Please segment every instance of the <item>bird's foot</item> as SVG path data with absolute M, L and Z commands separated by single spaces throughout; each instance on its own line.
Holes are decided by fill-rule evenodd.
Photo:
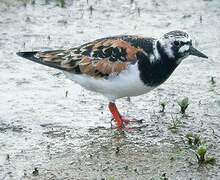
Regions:
M 109 109 L 113 116 L 111 123 L 111 128 L 112 126 L 112 121 L 114 120 L 116 124 L 118 129 L 120 130 L 124 129 L 126 125 L 133 123 L 142 123 L 142 120 L 131 119 L 121 115 L 120 114 L 115 104 L 116 103 L 110 102 L 109 105 Z
M 121 121 L 122 119 L 123 124 L 127 125 L 132 123 L 136 123 L 140 124 L 143 123 L 143 119 L 139 119 L 131 118 L 125 116 L 121 116 Z
M 134 128 L 136 127 L 127 127 L 128 125 L 135 124 L 141 124 L 143 123 L 143 119 L 137 120 L 139 119 L 124 117 L 126 116 L 120 116 L 120 120 L 119 123 L 120 121 L 120 126 L 117 126 L 117 128 L 121 130 L 125 130 L 125 132 L 128 128 L 129 130 Z M 115 120 L 113 117 L 111 120 L 111 128 L 115 128 L 114 127 L 112 123 L 112 121 L 116 121 Z

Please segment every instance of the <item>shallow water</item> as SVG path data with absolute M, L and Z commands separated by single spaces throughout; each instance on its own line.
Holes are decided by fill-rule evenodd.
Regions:
M 1 0 L 0 5 L 0 129 L 0 179 L 8 180 L 27 179 L 122 179 L 141 179 L 159 178 L 164 172 L 169 179 L 220 179 L 220 121 L 220 53 L 219 49 L 220 45 L 220 4 L 218 0 L 204 0 L 186 1 L 169 0 L 162 2 L 154 0 L 150 1 L 113 1 L 109 0 L 83 1 L 67 1 L 64 8 L 59 7 L 59 1 L 37 1 L 33 4 L 22 1 L 12 1 Z M 130 102 L 125 99 L 118 100 L 118 105 L 122 113 L 144 120 L 143 125 L 137 125 L 138 128 L 122 133 L 110 128 L 111 116 L 107 109 L 107 100 L 99 94 L 87 91 L 67 79 L 60 71 L 30 62 L 15 56 L 16 51 L 24 51 L 69 48 L 94 39 L 112 35 L 125 34 L 135 34 L 158 37 L 162 34 L 175 29 L 181 29 L 190 33 L 195 41 L 196 47 L 209 56 L 209 60 L 190 57 L 183 61 L 167 82 L 148 94 L 136 97 L 132 97 Z M 199 166 L 195 155 L 187 144 L 185 135 L 190 132 L 201 134 L 212 146 L 208 152 L 217 158 L 216 165 Z M 190 104 L 186 112 L 187 116 L 183 117 L 179 112 L 177 101 L 189 96 Z M 182 125 L 175 134 L 168 128 L 173 116 L 181 119 Z M 168 102 L 164 113 L 160 113 L 160 101 Z M 209 82 L 213 76 L 215 83 Z M 33 173 L 36 167 L 39 173 Z M 89 11 L 91 5 L 95 10 Z M 68 90 L 68 97 L 64 96 Z

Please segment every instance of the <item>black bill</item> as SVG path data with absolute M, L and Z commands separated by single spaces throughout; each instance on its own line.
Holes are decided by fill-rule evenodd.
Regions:
M 190 54 L 191 55 L 192 55 L 204 58 L 208 58 L 208 56 L 207 56 L 193 47 L 191 46 L 189 50 Z

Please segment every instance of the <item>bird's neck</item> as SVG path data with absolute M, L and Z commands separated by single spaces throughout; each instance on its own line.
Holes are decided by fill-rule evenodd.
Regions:
M 170 58 L 165 51 L 161 45 L 159 41 L 156 41 L 154 46 L 152 50 L 154 58 L 155 58 L 154 61 L 150 60 L 150 58 L 145 58 L 147 57 L 143 55 L 139 55 L 139 63 L 140 77 L 144 84 L 152 86 L 157 86 L 159 85 L 168 79 L 169 75 L 170 76 L 177 66 L 176 61 L 174 58 Z

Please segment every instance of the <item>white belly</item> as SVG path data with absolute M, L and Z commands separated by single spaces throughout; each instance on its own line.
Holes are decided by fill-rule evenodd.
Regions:
M 67 77 L 77 83 L 89 90 L 101 93 L 102 94 L 111 100 L 114 100 L 118 98 L 129 96 L 135 96 L 143 94 L 148 92 L 154 88 L 146 86 L 140 79 L 137 64 L 137 63 L 134 65 L 130 65 L 128 69 L 122 72 L 118 75 L 112 76 L 107 79 L 97 78 L 91 77 L 87 75 L 83 74 L 75 74 L 67 72 L 64 72 Z

